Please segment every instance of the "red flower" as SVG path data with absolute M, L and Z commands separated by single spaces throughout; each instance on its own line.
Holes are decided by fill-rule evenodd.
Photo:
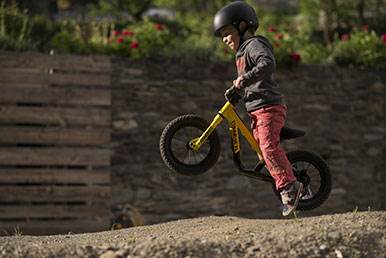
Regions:
M 366 25 L 362 25 L 362 27 L 363 31 L 368 32 L 369 30 L 369 25 L 365 24 Z
M 158 23 L 156 24 L 155 25 L 155 29 L 160 31 L 164 30 L 164 25 L 159 23 Z
M 269 26 L 268 28 L 268 32 L 277 32 L 277 29 L 274 27 L 273 26 Z
M 277 34 L 275 34 L 275 38 L 279 40 L 283 39 L 283 34 L 279 33 Z
M 278 42 L 274 42 L 274 46 L 276 47 L 280 47 L 281 44 Z
M 122 36 L 117 39 L 117 43 L 119 43 L 119 44 L 123 42 L 124 40 L 124 38 Z
M 115 30 L 114 30 L 112 34 L 115 36 L 120 35 L 120 32 Z
M 130 44 L 130 48 L 135 49 L 136 49 L 140 46 L 139 45 L 138 41 L 134 41 Z
M 133 36 L 134 34 L 134 32 L 125 30 L 125 32 L 124 30 L 122 34 L 126 36 Z
M 386 46 L 386 34 L 382 34 L 381 37 L 381 39 Z
M 291 61 L 292 60 L 295 62 L 299 62 L 301 59 L 301 57 L 298 53 L 294 52 L 290 54 Z
M 343 36 L 342 34 L 340 38 L 341 40 L 342 41 L 348 41 L 350 39 L 350 35 L 348 34 L 343 34 Z

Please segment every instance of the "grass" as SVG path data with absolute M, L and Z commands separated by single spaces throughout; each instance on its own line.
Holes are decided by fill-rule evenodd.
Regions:
M 15 226 L 17 227 L 14 227 L 14 234 L 12 235 L 17 236 L 22 236 L 22 233 L 23 235 L 21 228 L 20 230 L 19 226 Z

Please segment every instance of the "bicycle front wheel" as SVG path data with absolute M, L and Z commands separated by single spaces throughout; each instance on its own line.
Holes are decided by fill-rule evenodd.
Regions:
M 173 171 L 180 174 L 188 176 L 193 176 L 203 174 L 213 166 L 217 162 L 220 152 L 220 142 L 216 130 L 213 131 L 209 137 L 198 150 L 194 150 L 189 146 L 190 141 L 202 135 L 203 132 L 208 128 L 209 124 L 207 121 L 200 117 L 195 115 L 183 115 L 172 120 L 164 129 L 160 138 L 160 150 L 161 156 L 165 164 Z

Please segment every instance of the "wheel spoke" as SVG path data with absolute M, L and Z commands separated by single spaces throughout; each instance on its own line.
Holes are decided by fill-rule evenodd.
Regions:
M 305 168 L 305 172 L 307 172 L 309 168 L 312 164 L 310 163 L 308 163 L 308 165 L 306 169 Z
M 184 139 L 180 139 L 180 137 L 173 137 L 173 141 L 181 142 L 181 143 L 185 144 L 186 142 L 186 140 Z
M 314 195 L 314 192 L 313 192 L 310 184 L 306 187 L 305 191 L 306 189 L 306 194 L 301 197 L 302 201 L 303 200 L 311 199 Z
M 197 152 L 197 153 L 200 157 L 202 161 L 203 159 L 204 161 L 205 157 L 201 152 Z
M 172 140 L 171 147 L 172 152 L 176 158 L 187 165 L 195 165 L 200 163 L 206 158 L 210 151 L 211 146 L 209 140 L 205 141 L 198 150 L 193 150 L 188 147 L 188 143 L 193 139 L 195 139 L 201 135 L 203 131 L 195 126 L 188 126 L 181 128 L 176 132 Z

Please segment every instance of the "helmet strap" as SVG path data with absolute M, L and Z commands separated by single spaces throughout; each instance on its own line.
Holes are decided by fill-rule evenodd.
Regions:
M 238 50 L 244 41 L 244 36 L 247 30 L 247 28 L 242 31 L 241 31 L 239 27 L 240 27 L 240 23 L 241 23 L 240 21 L 235 24 L 232 25 L 236 28 L 237 32 L 238 30 L 239 38 L 239 45 L 237 50 Z

